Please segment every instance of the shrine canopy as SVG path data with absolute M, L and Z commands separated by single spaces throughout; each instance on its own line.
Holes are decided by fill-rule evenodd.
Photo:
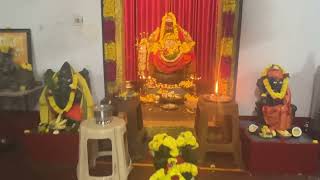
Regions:
M 181 31 L 180 35 L 184 36 L 189 39 L 188 52 L 185 56 L 181 56 L 178 58 L 184 58 L 176 64 L 184 65 L 188 63 L 192 60 L 194 60 L 195 69 L 198 76 L 205 80 L 213 80 L 214 78 L 216 50 L 215 46 L 217 29 L 217 18 L 218 14 L 217 10 L 218 4 L 218 0 L 152 0 L 125 0 L 124 3 L 125 39 L 125 62 L 124 60 L 125 76 L 125 80 L 137 80 L 138 65 L 137 52 L 135 47 L 137 40 L 148 36 L 158 28 L 160 29 L 161 25 L 162 19 L 166 14 L 171 13 L 176 17 L 176 24 L 180 27 L 179 31 Z M 158 64 L 159 70 L 168 73 L 175 71 L 178 68 L 174 67 L 167 68 L 168 61 L 156 61 L 152 61 Z M 180 39 L 181 43 L 184 42 Z

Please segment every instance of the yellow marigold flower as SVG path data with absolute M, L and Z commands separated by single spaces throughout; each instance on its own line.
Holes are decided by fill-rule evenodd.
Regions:
M 196 166 L 192 164 L 191 167 L 191 173 L 193 177 L 194 175 L 194 177 L 198 175 L 198 170 L 197 166 Z
M 189 137 L 193 136 L 192 132 L 191 131 L 187 131 L 183 133 L 184 135 L 184 137 Z
M 115 0 L 104 0 L 103 3 L 103 16 L 106 17 L 114 17 L 115 15 Z
M 167 160 L 168 164 L 176 164 L 177 163 L 177 159 L 175 158 L 168 158 L 168 162 Z
M 153 137 L 154 140 L 158 140 L 161 139 L 161 140 L 165 138 L 167 136 L 169 136 L 165 133 L 161 133 L 163 134 L 158 134 Z
M 233 38 L 228 37 L 224 37 L 223 39 L 222 37 L 221 47 L 222 45 L 221 49 L 222 47 L 222 56 L 229 57 L 227 56 L 232 56 L 233 52 Z
M 171 177 L 176 176 L 180 177 L 179 178 L 179 180 L 185 180 L 185 179 L 182 175 L 179 169 L 175 166 L 171 168 L 170 168 L 167 173 L 166 179 L 164 180 L 171 180 Z
M 192 149 L 197 149 L 199 146 L 198 142 L 197 144 L 196 142 L 195 146 L 192 147 Z
M 177 147 L 176 141 L 173 137 L 169 136 L 165 137 L 165 138 L 163 142 L 163 145 L 171 149 L 176 149 Z
M 160 169 L 153 174 L 149 179 L 150 180 L 160 180 L 164 178 L 165 176 L 165 172 L 163 168 Z
M 235 12 L 236 6 L 236 1 L 234 0 L 226 0 L 225 2 L 224 0 L 223 11 L 224 12 Z
M 193 136 L 187 138 L 187 142 L 189 145 L 194 146 L 196 143 L 196 138 Z
M 176 166 L 179 168 L 180 172 L 182 172 L 183 173 L 187 171 L 186 163 L 183 163 Z
M 180 136 L 179 136 L 176 141 L 178 147 L 182 147 L 185 146 L 186 143 L 184 138 Z
M 176 147 L 176 149 L 171 149 L 170 151 L 170 155 L 173 157 L 177 157 L 179 155 L 179 151 Z
M 108 43 L 104 43 L 104 47 L 105 51 L 104 50 L 105 56 L 105 58 L 108 60 L 116 60 L 116 46 L 115 42 L 110 42 Z
M 158 134 L 153 137 L 152 141 L 150 141 L 148 145 L 150 150 L 154 151 L 158 151 L 160 146 L 163 144 L 164 140 L 168 135 L 165 133 L 161 133 L 163 134 Z
M 154 142 L 150 141 L 148 145 L 150 150 L 154 150 Z

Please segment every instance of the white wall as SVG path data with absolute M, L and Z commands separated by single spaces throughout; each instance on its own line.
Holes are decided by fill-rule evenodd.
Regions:
M 309 116 L 313 77 L 316 67 L 320 62 L 320 27 L 318 10 L 320 6 L 320 0 L 244 0 L 243 14 L 237 89 L 237 100 L 240 106 L 240 115 L 252 115 L 256 99 L 254 94 L 256 81 L 262 69 L 267 65 L 273 63 L 281 64 L 291 75 L 290 83 L 293 94 L 293 103 L 298 106 L 297 116 Z M 85 67 L 90 71 L 93 88 L 93 93 L 96 101 L 100 100 L 104 95 L 101 29 L 100 0 L 0 0 L 0 27 L 25 28 L 31 28 L 34 53 L 34 63 L 36 76 L 39 80 L 45 70 L 49 68 L 57 70 L 66 59 L 77 69 Z M 80 15 L 84 17 L 84 26 L 72 26 L 73 15 Z
M 254 109 L 256 81 L 264 67 L 273 63 L 277 63 L 283 66 L 291 75 L 290 84 L 293 96 L 293 103 L 298 106 L 297 116 L 309 117 L 313 82 L 313 77 L 317 66 L 320 65 L 320 24 L 318 21 L 320 17 L 319 9 L 320 5 L 320 0 L 309 0 L 305 1 L 297 0 L 244 0 L 242 23 L 242 31 L 240 45 L 240 50 L 237 87 L 237 98 L 240 108 L 240 115 L 251 115 Z
M 33 58 L 36 79 L 40 80 L 46 69 L 50 68 L 56 71 L 62 66 L 63 62 L 68 61 L 76 70 L 80 70 L 85 67 L 89 70 L 92 84 L 92 93 L 96 102 L 100 101 L 104 96 L 103 66 L 102 47 L 102 38 L 100 0 L 0 0 L 0 28 L 4 28 L 8 27 L 15 28 L 30 28 L 32 32 Z M 83 16 L 84 22 L 82 26 L 75 26 L 73 23 L 74 16 Z

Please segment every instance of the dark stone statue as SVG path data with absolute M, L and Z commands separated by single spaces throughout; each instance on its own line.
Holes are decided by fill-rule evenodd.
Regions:
M 56 75 L 57 82 L 53 82 L 56 80 L 53 77 L 55 73 L 53 70 L 49 69 L 45 72 L 44 76 L 44 80 L 45 84 L 48 88 L 50 94 L 51 93 L 52 94 L 56 102 L 59 107 L 65 107 L 67 104 L 69 100 L 69 96 L 72 90 L 70 86 L 73 82 L 72 68 L 70 64 L 66 61 Z M 79 72 L 84 78 L 87 82 L 88 86 L 90 87 L 88 82 L 90 81 L 89 77 L 89 73 L 88 70 L 84 69 L 83 70 Z M 82 96 L 81 92 L 77 90 L 76 93 L 74 103 L 76 104 L 80 104 Z
M 288 85 L 289 74 L 287 73 L 278 65 L 273 64 L 265 69 L 262 77 L 257 80 L 257 86 L 259 90 L 260 94 L 260 98 L 256 103 L 256 110 L 258 114 L 259 119 L 263 119 L 264 123 L 268 125 L 271 130 L 275 130 L 281 135 L 286 136 L 290 136 L 290 134 L 286 131 L 291 128 L 292 121 L 295 115 L 297 108 L 295 105 L 291 104 L 291 93 L 290 89 Z

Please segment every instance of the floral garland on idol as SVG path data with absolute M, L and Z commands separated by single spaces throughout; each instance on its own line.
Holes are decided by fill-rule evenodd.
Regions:
M 154 165 L 157 171 L 148 179 L 151 180 L 168 180 L 175 179 L 184 180 L 188 180 L 192 179 L 198 175 L 198 169 L 196 165 L 195 166 L 196 160 L 193 151 L 199 147 L 199 145 L 196 139 L 190 131 L 186 131 L 181 133 L 176 139 L 172 137 L 165 133 L 155 135 L 148 145 L 151 153 L 153 157 Z
M 61 71 L 55 73 L 48 77 L 46 81 L 45 86 L 40 96 L 39 102 L 40 118 L 40 122 L 38 128 L 38 133 L 49 133 L 58 134 L 62 131 L 72 131 L 77 130 L 77 124 L 84 119 L 91 119 L 93 116 L 93 107 L 94 103 L 91 94 L 87 81 L 80 73 L 74 71 L 72 67 L 70 67 L 71 73 L 71 80 L 69 85 L 70 89 L 66 103 L 64 107 L 60 107 L 54 94 L 55 89 L 58 85 L 59 79 L 59 72 Z M 76 97 L 78 91 L 80 96 Z
M 283 80 L 283 83 L 280 92 L 275 92 L 272 88 L 267 77 L 267 76 L 269 69 L 275 66 L 284 74 L 286 74 L 285 70 L 279 65 L 275 65 L 274 64 L 270 65 L 264 69 L 261 75 L 263 77 L 265 77 L 263 81 L 263 84 L 269 95 L 274 99 L 283 99 L 287 92 L 288 88 L 289 81 L 289 77 L 285 77 Z M 262 94 L 262 96 L 266 96 L 266 94 Z
M 72 107 L 74 102 L 76 89 L 77 89 L 78 82 L 78 78 L 77 78 L 72 69 L 72 84 L 70 84 L 71 91 L 69 97 L 69 99 L 67 105 L 62 109 L 57 105 L 52 93 L 49 92 L 48 95 L 48 100 L 49 104 L 54 111 L 59 115 L 65 112 L 68 112 Z

